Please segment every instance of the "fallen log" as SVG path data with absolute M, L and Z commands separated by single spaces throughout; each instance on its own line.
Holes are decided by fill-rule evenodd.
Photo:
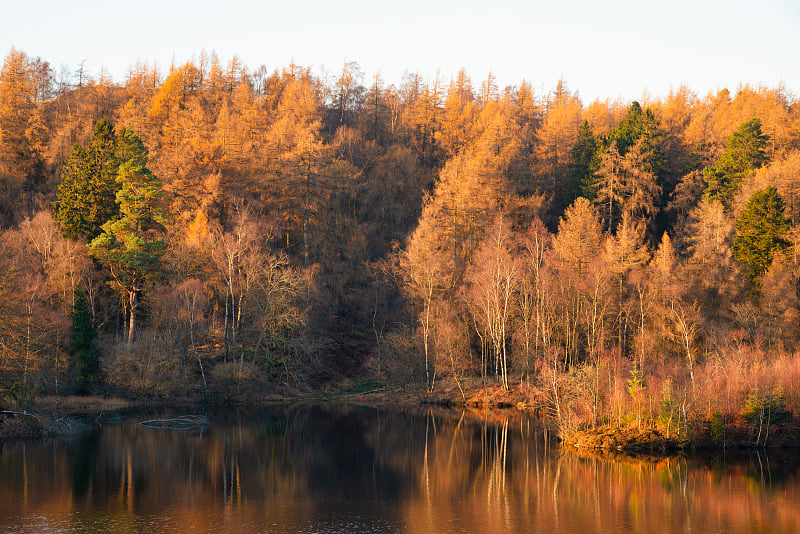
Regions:
M 150 428 L 155 428 L 179 430 L 189 430 L 203 428 L 209 426 L 210 422 L 206 416 L 194 415 L 188 415 L 171 418 L 164 418 L 152 419 L 138 422 L 139 425 Z

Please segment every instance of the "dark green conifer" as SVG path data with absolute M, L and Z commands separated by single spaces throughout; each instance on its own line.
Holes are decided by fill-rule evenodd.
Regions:
M 61 178 L 55 210 L 55 218 L 59 222 L 63 236 L 73 239 L 83 237 L 90 240 L 100 234 L 102 225 L 118 216 L 119 211 L 116 202 L 116 193 L 119 188 L 116 181 L 117 172 L 121 161 L 117 153 L 117 139 L 112 124 L 105 118 L 95 124 L 92 138 L 85 150 L 76 144 L 62 167 Z
M 755 286 L 758 280 L 771 266 L 775 252 L 786 248 L 790 243 L 786 238 L 789 231 L 789 223 L 784 217 L 784 202 L 774 187 L 770 186 L 753 194 L 736 222 L 736 235 L 733 241 L 733 248 L 734 258 L 744 267 L 746 275 L 751 286 Z
M 97 345 L 97 329 L 93 323 L 87 300 L 83 292 L 78 290 L 71 315 L 70 344 L 70 351 L 73 357 L 74 375 L 79 385 L 79 389 L 85 391 L 87 384 L 95 378 L 99 369 L 99 351 Z
M 597 155 L 598 145 L 588 122 L 585 119 L 579 131 L 577 139 L 571 150 L 571 159 L 569 167 L 569 190 L 570 196 L 568 204 L 570 206 L 579 195 L 591 200 L 596 196 L 595 173 L 599 166 Z
M 727 140 L 726 149 L 714 164 L 704 168 L 704 175 L 707 186 L 704 193 L 712 200 L 720 200 L 726 208 L 730 210 L 730 203 L 745 176 L 751 171 L 760 167 L 767 162 L 766 148 L 769 137 L 762 133 L 760 119 L 752 119 L 739 126 L 738 130 Z
M 142 143 L 134 133 L 127 131 L 122 134 L 131 151 L 128 161 L 120 166 L 118 176 L 119 190 L 115 196 L 121 216 L 102 225 L 102 233 L 90 242 L 89 251 L 99 262 L 108 267 L 113 281 L 112 285 L 128 300 L 129 320 L 128 342 L 132 342 L 136 314 L 139 302 L 139 295 L 146 279 L 156 272 L 166 248 L 163 238 L 164 226 L 167 222 L 167 217 L 161 206 L 162 195 L 161 182 L 146 166 L 147 153 Z
M 644 156 L 643 161 L 645 165 L 645 170 L 659 177 L 667 160 L 661 147 L 664 136 L 658 120 L 651 109 L 643 109 L 638 102 L 634 101 L 628 108 L 626 115 L 620 123 L 605 136 L 603 146 L 605 150 L 615 141 L 620 155 L 625 156 L 630 148 L 642 139 L 642 152 Z

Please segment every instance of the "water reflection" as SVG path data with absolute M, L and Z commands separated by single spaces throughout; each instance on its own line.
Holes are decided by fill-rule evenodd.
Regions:
M 133 417 L 118 425 L 102 428 L 70 442 L 0 444 L 0 532 L 581 532 L 800 532 L 800 466 L 796 457 L 757 452 L 686 458 L 609 460 L 563 453 L 534 421 L 512 414 L 487 416 L 437 411 L 407 412 L 359 408 L 300 406 L 245 413 L 210 413 L 211 426 L 192 432 L 145 428 L 134 422 L 154 415 Z

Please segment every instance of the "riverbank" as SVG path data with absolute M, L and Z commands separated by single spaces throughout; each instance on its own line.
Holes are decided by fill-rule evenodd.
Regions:
M 120 397 L 87 396 L 41 397 L 35 399 L 36 411 L 9 412 L 0 418 L 0 439 L 27 438 L 31 439 L 72 435 L 89 426 L 86 417 L 140 408 L 167 407 L 171 408 L 228 405 L 250 407 L 299 403 L 338 403 L 390 408 L 410 409 L 427 406 L 442 409 L 462 409 L 471 416 L 484 420 L 502 419 L 515 414 L 526 414 L 540 419 L 566 448 L 603 453 L 641 453 L 668 454 L 697 449 L 776 448 L 800 448 L 800 420 L 790 415 L 787 419 L 774 423 L 750 420 L 738 414 L 689 417 L 678 430 L 674 422 L 666 428 L 656 421 L 592 426 L 584 423 L 568 427 L 557 420 L 542 392 L 522 381 L 516 381 L 508 391 L 498 383 L 474 378 L 457 383 L 452 380 L 440 380 L 433 392 L 420 385 L 393 386 L 362 379 L 343 380 L 320 391 L 303 391 L 293 395 L 279 391 L 259 395 L 249 394 L 240 399 L 226 399 L 222 402 L 216 398 L 128 399 Z
M 727 421 L 720 423 L 716 418 L 696 420 L 692 422 L 687 436 L 668 434 L 657 428 L 643 428 L 609 425 L 604 425 L 593 428 L 566 431 L 559 434 L 562 443 L 566 446 L 581 450 L 636 453 L 641 452 L 653 452 L 666 453 L 690 450 L 751 449 L 765 448 L 780 449 L 800 448 L 800 421 L 794 418 L 788 421 L 768 425 L 749 422 L 743 418 L 729 417 Z
M 133 408 L 137 404 L 130 400 L 113 397 L 109 398 L 98 396 L 46 396 L 33 399 L 33 409 L 13 409 L 0 411 L 0 440 L 59 438 L 78 435 L 91 426 L 86 420 L 86 416 Z
M 432 392 L 420 386 L 386 387 L 360 392 L 350 392 L 328 395 L 322 399 L 390 407 L 405 406 L 417 404 L 455 408 L 463 408 L 475 413 L 489 413 L 508 410 L 520 411 L 542 419 L 548 423 L 558 440 L 566 447 L 584 451 L 595 451 L 602 454 L 630 454 L 651 453 L 660 455 L 692 450 L 747 449 L 762 448 L 800 448 L 800 419 L 786 411 L 786 419 L 776 422 L 769 422 L 769 413 L 759 418 L 748 418 L 741 414 L 713 414 L 709 416 L 694 415 L 682 422 L 680 429 L 675 422 L 654 421 L 593 425 L 582 423 L 570 428 L 559 423 L 543 392 L 521 381 L 515 381 L 507 391 L 498 383 L 471 379 L 457 384 L 453 381 L 442 380 Z
M 87 429 L 88 425 L 79 418 L 70 416 L 57 416 L 46 414 L 38 414 L 23 412 L 9 411 L 0 412 L 0 441 L 22 439 L 39 439 L 59 437 L 67 437 L 77 435 Z
M 582 450 L 596 450 L 610 452 L 655 452 L 664 453 L 675 452 L 685 449 L 690 444 L 685 440 L 679 439 L 675 436 L 668 435 L 657 429 L 649 428 L 645 429 L 632 427 L 623 427 L 611 425 L 605 425 L 591 429 L 560 432 L 559 437 L 564 446 Z
M 484 381 L 478 378 L 464 380 L 458 383 L 452 380 L 440 380 L 432 391 L 419 384 L 414 384 L 399 386 L 385 386 L 370 382 L 344 381 L 327 391 L 311 397 L 323 401 L 342 401 L 368 404 L 378 406 L 388 406 L 433 405 L 447 407 L 463 407 L 483 409 L 517 409 L 540 416 L 546 415 L 545 404 L 536 390 L 518 382 L 507 391 L 497 381 Z

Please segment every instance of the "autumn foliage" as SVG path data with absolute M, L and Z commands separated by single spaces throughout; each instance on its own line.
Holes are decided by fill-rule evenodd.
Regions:
M 464 71 L 451 80 L 409 75 L 397 85 L 387 85 L 378 74 L 367 78 L 353 62 L 324 80 L 295 64 L 272 72 L 203 54 L 179 66 L 134 65 L 122 84 L 100 77 L 56 75 L 47 63 L 12 49 L 0 72 L 0 390 L 64 392 L 76 389 L 68 319 L 80 294 L 99 332 L 100 373 L 91 386 L 160 394 L 254 399 L 264 390 L 295 391 L 346 377 L 365 376 L 386 383 L 415 382 L 432 391 L 445 380 L 532 387 L 532 396 L 565 420 L 654 419 L 658 410 L 642 399 L 662 398 L 697 411 L 708 371 L 742 347 L 759 347 L 765 359 L 792 358 L 798 349 L 798 217 L 800 213 L 800 107 L 784 88 L 748 87 L 701 96 L 683 87 L 662 98 L 638 102 L 584 102 L 560 80 L 551 93 L 535 94 L 529 81 L 501 89 L 491 75 L 475 86 Z M 742 407 L 750 388 L 772 386 L 745 382 L 736 393 Z

